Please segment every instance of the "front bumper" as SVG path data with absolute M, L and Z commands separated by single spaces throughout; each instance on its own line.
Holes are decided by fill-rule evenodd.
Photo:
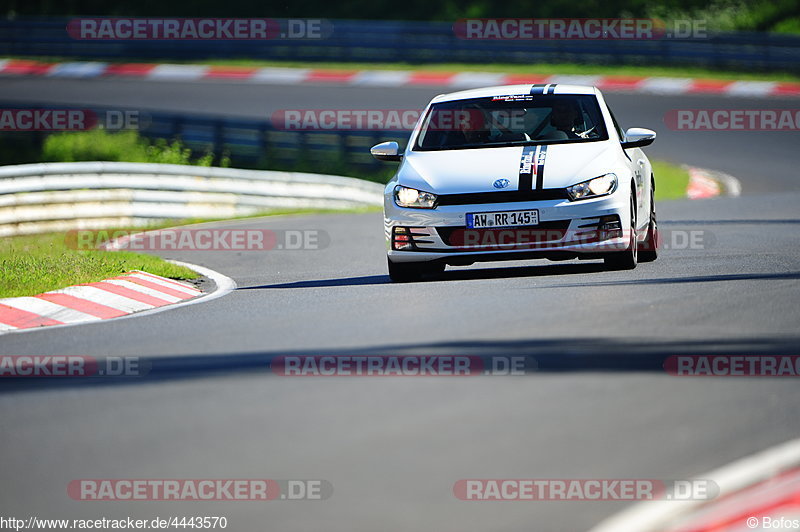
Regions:
M 435 209 L 413 209 L 397 207 L 390 195 L 385 196 L 384 207 L 385 233 L 389 257 L 392 262 L 416 262 L 439 261 L 457 265 L 480 261 L 513 260 L 532 258 L 547 258 L 553 260 L 576 258 L 598 258 L 609 252 L 625 249 L 630 241 L 624 231 L 607 231 L 600 229 L 613 219 L 619 220 L 619 228 L 630 228 L 629 196 L 618 190 L 609 196 L 573 202 L 563 199 L 507 203 L 439 206 Z M 539 210 L 539 224 L 535 226 L 472 230 L 466 229 L 466 213 L 474 213 L 532 209 Z M 396 236 L 395 227 L 411 236 L 404 240 L 413 242 L 413 249 L 399 250 L 393 240 Z

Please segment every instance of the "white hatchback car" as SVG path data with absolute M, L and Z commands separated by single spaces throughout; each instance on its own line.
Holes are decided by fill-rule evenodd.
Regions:
M 541 84 L 491 87 L 437 96 L 430 102 L 414 129 L 403 154 L 395 141 L 375 145 L 370 152 L 378 159 L 402 162 L 384 192 L 384 216 L 390 278 L 395 281 L 414 281 L 426 274 L 442 272 L 446 265 L 468 265 L 478 261 L 515 260 L 531 258 L 564 259 L 603 259 L 611 269 L 629 269 L 657 258 L 657 227 L 653 195 L 655 187 L 651 164 L 640 148 L 653 143 L 656 133 L 639 127 L 622 131 L 598 89 L 588 86 Z

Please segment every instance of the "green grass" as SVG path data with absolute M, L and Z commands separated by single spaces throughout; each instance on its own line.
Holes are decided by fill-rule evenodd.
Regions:
M 668 162 L 655 160 L 657 161 L 651 161 L 656 182 L 656 191 L 655 198 L 657 201 L 673 199 L 685 198 L 689 179 L 689 175 L 687 171 L 681 167 Z
M 800 82 L 800 74 L 788 72 L 779 72 L 767 73 L 742 70 L 719 70 L 710 68 L 698 67 L 643 65 L 614 65 L 563 63 L 541 63 L 519 64 L 510 63 L 474 64 L 450 63 L 432 64 L 381 63 L 273 61 L 242 59 L 213 59 L 197 61 L 164 60 L 156 62 L 166 62 L 176 64 L 202 64 L 218 66 L 259 67 L 288 67 L 345 70 L 408 70 L 438 72 L 460 72 L 467 71 L 496 72 L 512 74 L 547 75 L 594 75 L 684 77 L 735 81 L 740 80 L 767 81 Z M 52 62 L 71 61 L 76 59 L 53 57 L 4 57 L 9 58 Z M 118 62 L 131 62 L 130 59 Z
M 28 296 L 76 284 L 94 282 L 133 270 L 140 270 L 165 277 L 176 279 L 198 279 L 198 274 L 187 268 L 171 264 L 158 257 L 129 252 L 82 251 L 70 249 L 64 233 L 46 233 L 48 234 L 11 237 L 0 240 L 0 297 Z

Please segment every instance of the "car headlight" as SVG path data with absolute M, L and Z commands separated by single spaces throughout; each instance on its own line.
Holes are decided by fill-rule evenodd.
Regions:
M 613 193 L 617 187 L 617 175 L 610 173 L 574 185 L 567 188 L 568 195 L 572 201 L 597 197 Z
M 394 190 L 395 203 L 401 207 L 412 208 L 431 209 L 435 208 L 437 197 L 435 194 L 397 185 Z

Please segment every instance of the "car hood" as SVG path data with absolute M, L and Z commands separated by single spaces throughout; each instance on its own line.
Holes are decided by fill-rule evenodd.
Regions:
M 504 190 L 518 190 L 520 164 L 524 148 L 520 146 L 507 147 L 437 151 L 408 151 L 398 172 L 398 184 L 439 194 L 470 193 L 496 191 L 492 183 L 499 179 L 506 179 L 510 182 Z M 545 158 L 543 188 L 562 188 L 614 171 L 616 155 L 610 141 L 548 145 Z

